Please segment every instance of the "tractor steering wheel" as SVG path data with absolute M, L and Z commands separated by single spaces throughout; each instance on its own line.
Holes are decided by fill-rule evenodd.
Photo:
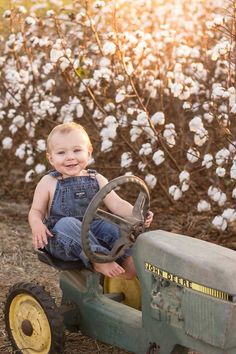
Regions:
M 81 232 L 82 246 L 85 253 L 92 262 L 102 263 L 111 262 L 121 257 L 125 252 L 129 248 L 133 245 L 138 235 L 144 231 L 144 224 L 145 218 L 150 206 L 150 198 L 148 189 L 145 183 L 139 177 L 127 175 L 129 176 L 121 176 L 114 179 L 109 182 L 102 188 L 98 192 L 91 201 L 85 213 L 82 224 Z M 133 215 L 127 218 L 123 218 L 98 208 L 107 195 L 118 186 L 124 185 L 122 184 L 136 184 L 140 190 L 134 205 L 132 214 Z M 115 243 L 109 254 L 99 254 L 92 251 L 90 246 L 89 235 L 89 231 L 90 225 L 95 216 L 113 223 L 120 227 L 120 238 Z

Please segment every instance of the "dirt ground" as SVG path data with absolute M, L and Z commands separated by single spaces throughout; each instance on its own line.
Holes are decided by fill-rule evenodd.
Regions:
M 56 298 L 60 297 L 60 291 L 58 285 L 58 272 L 52 268 L 38 261 L 37 256 L 32 252 L 30 231 L 27 222 L 28 204 L 16 203 L 5 201 L 0 201 L 0 301 L 0 353 L 4 354 L 13 353 L 10 343 L 6 336 L 3 318 L 3 312 L 5 297 L 10 287 L 17 282 L 23 281 L 30 282 L 39 282 Z M 234 232 L 230 235 L 225 236 L 211 230 L 209 225 L 209 221 L 206 217 L 195 216 L 190 213 L 180 216 L 172 214 L 171 209 L 169 214 L 165 212 L 159 214 L 153 227 L 156 229 L 163 229 L 178 233 L 195 236 L 207 240 L 234 248 L 235 242 Z M 80 333 L 76 334 L 66 333 L 66 344 L 65 353 L 69 354 L 76 353 L 81 353 L 124 354 L 128 352 L 106 345 L 81 335 Z
M 18 204 L 0 201 L 0 206 L 0 294 L 0 354 L 13 353 L 11 345 L 6 336 L 5 328 L 3 318 L 3 311 L 6 295 L 10 287 L 16 283 L 21 281 L 32 282 L 38 282 L 44 286 L 46 290 L 50 292 L 53 297 L 57 298 L 61 295 L 58 285 L 58 272 L 52 268 L 38 261 L 36 255 L 32 252 L 30 232 L 27 222 L 28 205 L 24 204 Z M 66 342 L 65 353 L 70 354 L 75 353 L 79 353 L 93 354 L 97 353 L 108 354 L 125 354 L 126 352 L 108 345 L 106 345 L 81 335 L 80 333 L 76 334 L 66 333 Z

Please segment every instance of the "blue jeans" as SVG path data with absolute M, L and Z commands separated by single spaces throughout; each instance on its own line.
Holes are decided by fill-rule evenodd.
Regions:
M 54 236 L 52 237 L 48 237 L 48 245 L 45 246 L 46 250 L 56 258 L 66 261 L 72 261 L 81 260 L 87 268 L 90 265 L 89 260 L 82 249 L 81 240 L 81 228 L 82 222 L 74 217 L 63 217 L 57 222 L 51 230 Z M 120 236 L 119 227 L 101 219 L 97 219 L 91 222 L 89 236 L 91 250 L 94 252 L 104 254 L 108 254 L 116 241 Z

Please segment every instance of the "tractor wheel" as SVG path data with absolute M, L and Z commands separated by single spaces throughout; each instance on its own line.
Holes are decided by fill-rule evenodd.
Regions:
M 121 302 L 140 311 L 141 309 L 141 286 L 139 281 L 137 277 L 134 277 L 134 278 L 130 280 L 126 280 L 125 278 L 119 277 L 110 278 L 105 276 L 103 286 L 105 295 L 106 294 L 119 293 L 124 295 L 124 300 Z
M 30 283 L 21 282 L 14 285 L 8 292 L 5 304 L 5 323 L 8 336 L 16 353 L 29 354 L 54 354 L 63 353 L 64 345 L 64 332 L 63 319 L 54 301 L 49 294 L 41 286 Z

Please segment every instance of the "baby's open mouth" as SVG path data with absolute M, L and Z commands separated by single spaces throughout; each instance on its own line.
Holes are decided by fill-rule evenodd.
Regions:
M 66 166 L 67 168 L 70 167 L 76 167 L 78 165 L 76 164 L 71 164 Z

